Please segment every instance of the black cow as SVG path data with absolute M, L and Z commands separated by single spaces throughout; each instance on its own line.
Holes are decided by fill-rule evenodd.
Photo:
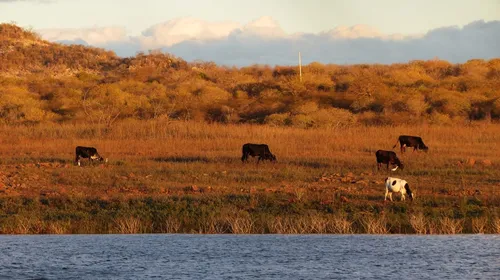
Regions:
M 75 150 L 76 156 L 75 160 L 75 164 L 79 164 L 77 165 L 80 166 L 80 158 L 88 158 L 91 163 L 95 160 L 107 162 L 107 159 L 105 159 L 99 155 L 96 148 L 92 147 L 89 147 L 77 146 Z
M 406 147 L 414 147 L 415 152 L 418 148 L 427 152 L 428 151 L 428 147 L 424 144 L 422 138 L 417 136 L 400 135 L 396 143 L 393 147 L 393 150 L 397 145 L 398 140 L 400 144 L 401 153 L 405 153 Z
M 257 162 L 258 164 L 261 160 L 265 160 L 276 161 L 276 157 L 271 153 L 267 144 L 254 144 L 248 143 L 243 145 L 242 150 L 242 159 L 241 157 L 242 162 L 248 161 L 248 157 L 249 155 L 253 157 L 258 156 L 258 160 Z
M 389 164 L 396 165 L 396 168 L 392 170 L 394 171 L 399 167 L 404 170 L 404 166 L 403 164 L 398 158 L 395 152 L 391 151 L 380 150 L 376 151 L 377 165 L 377 166 L 379 170 L 382 164 L 387 164 L 387 169 L 389 168 Z

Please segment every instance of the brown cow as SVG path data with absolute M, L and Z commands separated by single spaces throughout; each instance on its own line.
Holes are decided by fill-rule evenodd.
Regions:
M 387 169 L 389 169 L 389 164 L 396 165 L 396 168 L 392 169 L 394 171 L 399 167 L 404 170 L 404 166 L 402 162 L 400 161 L 395 152 L 391 151 L 380 150 L 376 151 L 377 165 L 377 166 L 379 170 L 382 164 L 387 164 Z

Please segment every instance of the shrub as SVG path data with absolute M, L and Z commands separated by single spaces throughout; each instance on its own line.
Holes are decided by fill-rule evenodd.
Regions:
M 264 122 L 266 124 L 273 126 L 284 126 L 290 124 L 290 114 L 288 113 L 276 113 L 265 117 Z
M 311 126 L 316 127 L 329 128 L 336 127 L 343 127 L 347 126 L 354 125 L 356 121 L 356 117 L 354 114 L 347 110 L 335 108 L 331 108 L 327 109 L 322 109 L 312 113 L 309 115 L 312 119 L 313 122 Z
M 308 128 L 313 126 L 314 124 L 314 120 L 312 117 L 312 116 L 300 114 L 299 115 L 295 115 L 290 117 L 290 124 L 293 126 L 301 128 Z

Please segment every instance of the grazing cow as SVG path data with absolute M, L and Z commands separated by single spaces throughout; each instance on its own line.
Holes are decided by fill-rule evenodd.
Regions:
M 412 147 L 415 149 L 412 151 L 416 151 L 418 149 L 423 150 L 427 152 L 428 151 L 428 147 L 424 144 L 422 138 L 417 136 L 400 135 L 396 143 L 393 147 L 393 150 L 397 145 L 398 140 L 400 144 L 401 153 L 405 153 L 406 147 Z
M 403 164 L 398 158 L 395 152 L 391 151 L 379 150 L 376 153 L 377 162 L 377 166 L 379 170 L 382 164 L 387 164 L 387 169 L 389 169 L 389 164 L 396 165 L 396 167 L 391 171 L 395 171 L 399 166 L 401 169 L 405 169 Z
M 101 157 L 97 151 L 97 149 L 93 147 L 89 147 L 77 146 L 75 152 L 76 153 L 75 164 L 78 164 L 78 166 L 82 166 L 80 164 L 80 158 L 88 158 L 91 163 L 95 160 L 107 162 L 108 160 Z
M 397 192 L 401 193 L 401 201 L 405 201 L 405 196 L 407 193 L 411 201 L 415 198 L 415 191 L 412 192 L 407 181 L 397 178 L 392 177 L 388 177 L 385 181 L 386 192 L 385 193 L 385 197 L 384 201 L 387 201 L 387 195 L 392 202 L 392 193 L 397 193 Z
M 265 160 L 276 161 L 276 157 L 270 152 L 268 145 L 264 144 L 254 144 L 248 143 L 243 145 L 242 150 L 242 159 L 241 157 L 242 162 L 248 161 L 248 157 L 249 155 L 253 157 L 258 156 L 258 160 L 257 162 L 258 164 L 261 160 Z

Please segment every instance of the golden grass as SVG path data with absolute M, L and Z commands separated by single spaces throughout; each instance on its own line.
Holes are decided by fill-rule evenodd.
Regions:
M 423 213 L 419 212 L 421 213 L 413 214 L 410 217 L 410 223 L 416 234 L 425 234 L 429 232 L 430 231 L 428 228 L 429 224 L 425 217 L 424 217 Z
M 116 227 L 114 231 L 112 232 L 117 232 L 123 234 L 135 234 L 139 233 L 148 232 L 144 227 L 145 227 L 141 221 L 140 219 L 133 217 L 127 217 L 123 218 L 120 218 L 116 220 Z
M 498 234 L 500 234 L 500 218 L 495 218 L 493 222 L 493 233 Z
M 361 221 L 365 229 L 365 233 L 372 234 L 385 234 L 389 233 L 389 229 L 387 227 L 387 220 L 385 216 L 383 215 L 377 216 L 379 215 L 367 215 L 365 214 Z
M 472 221 L 472 229 L 473 233 L 477 233 L 482 234 L 487 233 L 488 227 L 488 221 L 487 217 L 481 217 L 479 218 L 473 218 Z
M 440 233 L 443 234 L 456 234 L 461 233 L 464 227 L 463 225 L 464 221 L 460 219 L 456 220 L 457 219 L 452 219 L 448 217 L 445 217 L 440 220 Z
M 399 230 L 387 224 L 392 221 L 382 214 L 372 213 L 373 209 L 385 210 L 391 213 L 401 208 L 420 209 L 407 217 L 406 222 L 411 232 L 420 233 L 498 232 L 497 220 L 484 224 L 484 219 L 500 214 L 499 203 L 500 124 L 475 124 L 448 127 L 430 126 L 365 127 L 361 126 L 327 129 L 305 129 L 249 125 L 230 125 L 159 121 L 130 121 L 119 124 L 99 136 L 93 127 L 85 125 L 49 125 L 26 127 L 0 126 L 0 167 L 0 198 L 33 198 L 43 203 L 55 198 L 68 199 L 67 203 L 88 199 L 107 201 L 154 197 L 219 197 L 236 196 L 249 197 L 248 201 L 231 214 L 219 213 L 195 223 L 175 216 L 164 217 L 154 222 L 126 216 L 107 225 L 45 221 L 16 221 L 1 230 L 6 233 L 30 233 L 113 232 L 130 233 L 153 232 L 183 232 L 187 227 L 203 233 L 386 233 Z M 398 148 L 394 149 L 406 165 L 406 169 L 393 172 L 377 169 L 374 153 L 379 149 L 391 150 L 399 134 L 420 135 L 430 148 L 428 153 L 408 151 L 401 156 Z M 383 203 L 384 179 L 388 176 L 403 177 L 418 194 L 416 201 Z M 241 145 L 248 143 L 267 143 L 278 159 L 277 163 L 267 162 L 257 165 L 256 158 L 251 158 L 249 163 L 241 163 Z M 74 148 L 78 145 L 97 147 L 101 155 L 110 159 L 109 164 L 79 167 L 73 166 Z M 253 214 L 263 202 L 268 204 L 266 196 L 275 204 L 290 207 L 299 205 L 297 217 L 278 213 L 270 214 L 265 222 Z M 352 207 L 370 212 L 361 221 L 354 212 L 347 215 L 325 214 L 332 209 Z M 446 211 L 459 206 L 463 217 L 444 219 L 437 211 Z M 312 206 L 318 214 L 307 211 Z M 76 224 L 87 227 L 76 229 Z M 472 157 L 474 165 L 467 164 Z M 474 220 L 478 212 L 482 216 Z

